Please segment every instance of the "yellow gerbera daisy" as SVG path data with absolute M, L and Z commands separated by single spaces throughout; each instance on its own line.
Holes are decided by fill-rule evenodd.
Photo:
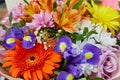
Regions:
M 91 5 L 87 2 L 86 1 L 87 8 L 91 15 L 92 15 L 92 20 L 91 18 L 92 22 L 96 23 L 100 26 L 104 28 L 103 29 L 107 31 L 107 30 L 112 31 L 110 32 L 114 35 L 116 30 L 118 30 L 120 26 L 118 18 L 119 20 L 120 17 L 119 12 L 111 7 L 102 5 L 96 5 L 93 0 L 91 2 L 92 5 Z

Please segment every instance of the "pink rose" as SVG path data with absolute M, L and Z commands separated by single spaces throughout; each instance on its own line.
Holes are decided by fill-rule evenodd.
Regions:
M 101 55 L 100 61 L 98 65 L 98 77 L 101 77 L 105 79 L 103 80 L 116 80 L 112 78 L 119 72 L 118 62 L 118 58 L 115 53 L 110 50 L 106 50 L 108 51 L 103 52 L 102 57 Z
M 114 9 L 119 10 L 120 10 L 119 4 L 119 0 L 101 0 L 104 5 L 113 7 Z

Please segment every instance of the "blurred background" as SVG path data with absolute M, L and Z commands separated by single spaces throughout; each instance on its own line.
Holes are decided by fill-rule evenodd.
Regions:
M 5 5 L 5 0 L 0 0 L 0 20 L 4 17 L 7 12 L 6 3 Z

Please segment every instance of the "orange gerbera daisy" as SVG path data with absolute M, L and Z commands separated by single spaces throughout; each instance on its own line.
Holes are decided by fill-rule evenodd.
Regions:
M 61 54 L 54 52 L 53 48 L 49 48 L 46 50 L 44 49 L 44 45 L 42 44 L 36 43 L 35 47 L 31 49 L 26 49 L 22 48 L 21 43 L 20 41 L 17 41 L 16 46 L 14 50 L 8 50 L 6 56 L 4 60 L 5 60 L 5 64 L 4 62 L 3 67 L 7 67 L 10 66 L 9 72 L 11 76 L 16 78 L 17 77 L 22 77 L 26 80 L 50 80 L 49 75 L 53 75 L 54 74 L 53 70 L 57 69 L 59 66 L 58 62 L 61 62 L 61 58 L 62 58 Z

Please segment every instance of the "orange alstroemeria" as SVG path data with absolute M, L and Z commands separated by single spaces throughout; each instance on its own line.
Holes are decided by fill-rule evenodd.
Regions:
M 55 0 L 39 0 L 39 2 L 41 6 L 42 9 L 46 11 L 51 12 L 53 11 L 54 1 Z
M 76 23 L 80 21 L 81 16 L 79 14 L 78 10 L 74 9 L 69 9 L 67 8 L 63 10 L 63 11 L 62 13 L 59 7 L 58 9 L 54 14 L 54 19 L 56 23 L 58 26 L 58 28 L 62 28 L 67 32 L 72 33 L 76 31 L 77 30 L 76 25 Z
M 39 13 L 40 13 L 41 8 L 39 3 L 35 2 L 36 1 L 31 1 L 30 4 L 24 7 L 24 11 L 27 15 L 31 16 L 36 13 L 36 14 Z
M 90 17 L 90 15 L 88 11 L 87 10 L 87 9 L 84 4 L 81 4 L 78 10 L 80 15 L 81 15 L 81 20 L 84 19 L 89 19 Z

